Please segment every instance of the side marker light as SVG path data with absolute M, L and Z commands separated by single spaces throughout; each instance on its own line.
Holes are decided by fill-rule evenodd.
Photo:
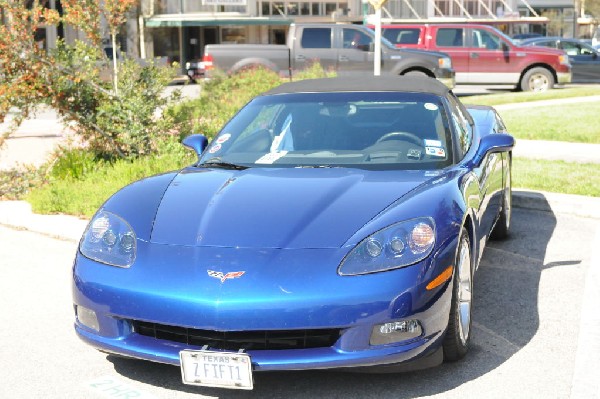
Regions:
M 427 290 L 431 290 L 441 285 L 447 281 L 452 277 L 453 270 L 453 266 L 452 265 L 447 268 L 435 278 L 427 284 L 426 288 Z

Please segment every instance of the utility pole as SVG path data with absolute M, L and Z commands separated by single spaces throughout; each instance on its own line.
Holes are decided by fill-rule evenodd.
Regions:
M 387 0 L 368 0 L 370 4 L 374 7 L 375 11 L 375 26 L 374 61 L 374 76 L 380 76 L 381 62 L 381 9 Z

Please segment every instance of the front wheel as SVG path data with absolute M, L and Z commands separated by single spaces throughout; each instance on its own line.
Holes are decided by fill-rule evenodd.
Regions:
M 455 266 L 451 304 L 448 326 L 443 343 L 444 361 L 456 361 L 464 357 L 468 351 L 470 342 L 471 323 L 472 313 L 473 281 L 471 247 L 468 233 L 465 228 L 462 228 L 455 258 Z
M 542 92 L 547 91 L 553 88 L 554 84 L 554 78 L 551 72 L 545 68 L 539 67 L 535 67 L 526 72 L 523 76 L 520 83 L 521 90 L 525 91 L 538 92 Z

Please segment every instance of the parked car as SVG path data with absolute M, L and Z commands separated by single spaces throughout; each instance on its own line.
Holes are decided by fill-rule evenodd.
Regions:
M 555 83 L 563 84 L 571 81 L 571 68 L 568 57 L 558 50 L 519 46 L 500 31 L 489 25 L 463 24 L 405 24 L 383 25 L 382 30 L 384 36 L 398 47 L 405 48 L 416 48 L 443 52 L 451 56 L 457 84 L 511 84 L 524 91 L 545 91 L 552 88 Z
M 181 170 L 140 180 L 115 193 L 93 217 L 83 235 L 73 267 L 73 296 L 77 336 L 101 351 L 180 366 L 184 384 L 252 389 L 254 373 L 273 370 L 336 369 L 384 372 L 425 368 L 465 357 L 471 342 L 473 279 L 488 238 L 508 235 L 511 216 L 511 151 L 515 142 L 492 107 L 462 105 L 447 87 L 433 79 L 414 77 L 365 77 L 361 79 L 330 78 L 287 83 L 253 99 L 234 116 L 208 146 L 206 137 L 192 134 L 183 141 L 197 152 L 198 162 Z
M 572 83 L 579 83 L 600 82 L 600 51 L 594 48 L 589 44 L 577 39 L 557 37 L 542 37 L 529 39 L 522 42 L 522 46 L 541 46 L 563 50 L 567 54 L 572 65 Z
M 366 27 L 357 25 L 325 24 L 305 23 L 307 24 L 292 24 L 287 35 L 287 45 L 233 44 L 207 45 L 204 50 L 203 60 L 207 78 L 216 67 L 223 71 L 232 72 L 256 66 L 261 66 L 272 70 L 286 77 L 294 76 L 295 71 L 306 69 L 317 61 L 327 70 L 335 70 L 339 76 L 352 76 L 359 79 L 373 72 L 374 66 L 374 32 Z M 404 50 L 396 48 L 386 40 L 382 40 L 381 53 L 381 73 L 392 75 L 418 75 L 436 78 L 452 89 L 455 76 L 451 61 L 447 54 L 436 52 L 417 50 Z
M 538 33 L 523 33 L 519 34 L 516 34 L 512 36 L 513 41 L 517 44 L 521 44 L 522 41 L 528 39 L 532 38 L 543 37 L 543 35 Z

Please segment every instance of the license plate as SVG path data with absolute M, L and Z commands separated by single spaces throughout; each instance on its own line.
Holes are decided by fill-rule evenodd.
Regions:
M 200 350 L 196 351 L 190 350 L 185 350 L 180 352 L 180 360 L 183 384 L 211 387 L 217 387 L 224 388 L 253 390 L 253 385 L 251 359 L 249 355 L 244 353 L 221 352 Z

